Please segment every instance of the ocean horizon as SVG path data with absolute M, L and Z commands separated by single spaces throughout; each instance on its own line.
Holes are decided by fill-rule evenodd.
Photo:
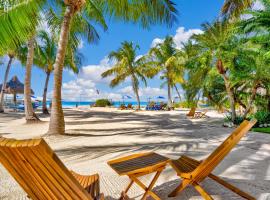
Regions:
M 78 106 L 89 106 L 94 104 L 96 102 L 94 101 L 62 101 L 62 107 L 65 108 L 72 108 Z M 135 101 L 129 101 L 125 102 L 121 101 L 113 101 L 112 104 L 113 104 L 112 106 L 116 107 L 120 107 L 120 105 L 124 103 L 127 107 L 128 104 L 132 104 L 132 106 L 136 106 L 139 104 Z M 148 103 L 149 102 L 144 101 L 142 103 L 141 101 L 141 106 L 144 107 L 146 107 Z M 47 106 L 49 107 L 50 102 L 51 101 L 47 102 Z

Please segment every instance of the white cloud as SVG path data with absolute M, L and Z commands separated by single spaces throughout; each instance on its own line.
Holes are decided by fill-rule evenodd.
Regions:
M 74 80 L 73 80 L 63 83 L 62 94 L 62 99 L 67 100 L 73 101 L 77 101 L 81 99 L 88 101 L 95 100 L 101 98 L 106 98 L 115 100 L 119 100 L 123 97 L 122 96 L 121 94 L 112 92 L 104 91 L 99 90 L 98 84 L 102 84 L 109 85 L 110 80 L 111 82 L 112 77 L 104 78 L 104 80 L 101 76 L 102 73 L 110 68 L 114 63 L 115 62 L 111 61 L 106 57 L 102 59 L 98 65 L 89 65 L 82 67 L 78 75 L 74 76 Z M 52 92 L 50 92 L 48 97 L 51 97 Z
M 159 44 L 163 42 L 164 40 L 165 39 L 156 38 L 152 41 L 151 48 L 154 47 Z
M 142 88 L 139 88 L 139 94 L 141 98 L 145 100 L 149 97 L 154 98 L 161 95 L 162 96 L 166 95 L 167 93 L 165 89 L 158 88 L 154 87 L 146 87 Z M 133 97 L 134 100 L 135 98 L 135 96 L 133 90 L 131 86 L 127 86 L 127 87 L 122 88 L 118 90 L 119 93 L 123 95 L 128 95 Z
M 177 48 L 181 49 L 183 47 L 182 43 L 184 43 L 188 41 L 193 34 L 202 34 L 203 32 L 202 30 L 198 29 L 190 29 L 186 31 L 184 27 L 179 27 L 176 32 L 176 35 L 174 36 L 174 40 L 176 44 Z
M 112 77 L 102 78 L 101 74 L 110 68 L 114 65 L 114 62 L 109 60 L 106 56 L 104 59 L 102 59 L 98 65 L 91 65 L 83 66 L 77 76 L 79 79 L 83 79 L 90 80 L 95 83 L 104 83 L 109 84 L 109 83 L 112 79 Z
M 257 10 L 263 10 L 264 8 L 263 3 L 262 5 L 261 1 L 257 0 L 254 4 L 252 8 L 252 9 Z
M 84 46 L 84 42 L 81 38 L 79 44 L 78 49 L 82 49 Z
M 201 34 L 204 32 L 200 29 L 191 29 L 185 30 L 185 28 L 184 27 L 179 27 L 176 31 L 176 33 L 173 37 L 175 43 L 177 48 L 180 49 L 183 47 L 182 43 L 184 43 L 188 41 L 193 34 Z M 165 40 L 160 38 L 155 38 L 152 42 L 151 47 L 153 47 L 160 43 L 161 43 Z

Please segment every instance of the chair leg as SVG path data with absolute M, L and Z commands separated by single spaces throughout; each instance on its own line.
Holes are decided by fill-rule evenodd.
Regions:
M 131 180 L 126 189 L 122 192 L 120 197 L 119 200 L 122 200 L 126 199 L 127 195 L 127 193 L 133 184 L 134 182 L 135 181 Z
M 213 200 L 213 198 L 201 187 L 198 183 L 194 182 L 192 184 L 194 187 L 201 195 L 205 200 Z
M 168 196 L 169 197 L 174 197 L 178 195 L 176 194 L 178 194 L 186 188 L 191 182 L 191 181 L 187 179 L 183 179 L 179 186 L 172 191 Z
M 228 189 L 232 191 L 242 197 L 249 200 L 254 200 L 257 199 L 253 197 L 245 192 L 242 191 L 238 188 L 225 181 L 217 176 L 213 174 L 210 174 L 209 177 L 210 178 L 222 185 Z
M 148 195 L 150 195 L 156 200 L 160 200 L 160 198 L 151 190 L 152 188 L 150 189 L 151 184 L 153 188 L 154 184 L 159 176 L 161 172 L 160 173 L 158 172 L 155 176 L 153 180 L 152 180 L 150 185 L 149 187 L 145 186 L 146 185 L 142 183 L 138 178 L 134 176 L 130 176 L 131 179 L 134 180 L 135 183 L 137 183 L 137 185 L 141 187 L 145 192 L 141 200 L 145 200 Z
M 142 198 L 142 200 L 145 200 L 148 195 L 149 191 L 151 191 L 155 184 L 162 171 L 158 171 L 155 175 L 153 179 L 147 189 L 145 193 Z M 155 195 L 153 198 L 156 199 Z M 159 200 L 159 197 L 158 198 Z

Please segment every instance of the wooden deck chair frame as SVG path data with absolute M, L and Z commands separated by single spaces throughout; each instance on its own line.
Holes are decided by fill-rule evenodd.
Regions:
M 188 113 L 185 115 L 188 117 L 192 117 L 190 118 L 194 117 L 196 110 L 195 106 L 194 108 L 193 106 Z
M 193 118 L 198 119 L 202 118 L 207 117 L 206 114 L 208 112 L 206 109 L 204 112 L 198 111 L 196 113 L 196 110 Z
M 207 176 L 225 187 L 230 190 L 246 199 L 255 200 L 255 198 L 245 192 L 242 191 L 236 187 L 225 181 L 220 178 L 212 173 L 215 168 L 236 145 L 244 135 L 246 135 L 249 130 L 256 124 L 256 120 L 251 121 L 244 121 L 239 127 L 235 129 L 232 133 L 220 146 L 203 161 L 198 161 L 194 159 L 190 158 L 186 156 L 182 156 L 177 160 L 171 160 L 170 163 L 177 173 L 182 179 L 182 181 L 178 187 L 173 191 L 169 194 L 169 197 L 174 197 L 182 191 L 189 185 L 192 185 L 204 198 L 208 200 L 213 199 L 198 183 L 202 182 Z
M 45 200 L 52 199 L 56 200 L 61 199 L 85 200 L 104 199 L 103 195 L 99 191 L 99 179 L 98 174 L 87 176 L 80 175 L 69 171 L 64 165 L 53 151 L 43 139 L 22 140 L 8 139 L 0 137 L 0 162 L 14 178 L 28 195 L 28 197 L 34 200 Z

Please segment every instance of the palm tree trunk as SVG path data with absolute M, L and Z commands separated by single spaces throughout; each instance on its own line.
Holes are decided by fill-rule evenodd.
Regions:
M 54 85 L 52 103 L 51 114 L 49 128 L 48 134 L 65 134 L 65 126 L 64 115 L 62 107 L 61 97 L 62 79 L 63 68 L 65 56 L 68 40 L 70 28 L 71 21 L 74 15 L 74 7 L 72 6 L 67 6 L 66 9 L 63 22 L 62 24 L 60 36 L 58 44 L 58 48 L 57 52 L 56 59 L 54 66 Z
M 136 85 L 136 78 L 133 74 L 131 78 L 132 80 L 132 82 L 133 90 L 136 96 L 136 98 L 138 105 L 138 109 L 139 111 L 141 107 L 140 106 L 140 100 L 138 88 L 138 85 Z
M 0 97 L 0 113 L 3 113 L 4 111 L 4 90 L 5 90 L 8 77 L 11 66 L 11 64 L 13 60 L 14 56 L 13 55 L 9 55 L 9 60 L 8 64 L 6 68 L 4 79 L 2 86 Z
M 168 81 L 168 109 L 170 110 L 172 107 L 172 102 L 171 91 L 171 87 L 169 79 Z
M 243 116 L 243 118 L 246 118 L 251 109 L 253 103 L 255 99 L 257 92 L 258 84 L 256 83 L 252 89 L 252 93 L 250 98 L 248 102 L 248 104 L 245 110 L 245 112 Z
M 138 88 L 135 88 L 134 90 L 136 97 L 138 105 L 138 110 L 142 109 L 141 108 L 140 103 L 140 99 L 139 95 Z
M 182 101 L 180 93 L 175 83 L 174 86 L 174 87 L 176 91 L 179 98 L 179 101 Z
M 27 57 L 26 70 L 24 88 L 24 97 L 25 115 L 26 121 L 27 123 L 32 122 L 39 121 L 39 119 L 35 113 L 34 112 L 31 100 L 31 74 L 33 62 L 34 54 L 34 35 L 28 42 L 28 52 Z
M 44 89 L 43 95 L 42 110 L 43 114 L 49 114 L 49 112 L 47 108 L 47 92 L 49 80 L 51 72 L 49 71 L 46 72 L 46 77 Z
M 216 66 L 219 73 L 222 77 L 224 79 L 226 91 L 229 99 L 232 118 L 232 122 L 234 123 L 236 119 L 235 101 L 234 93 L 230 85 L 230 83 L 228 77 L 226 75 L 226 71 L 223 65 L 223 63 L 221 59 L 218 59 L 217 64 Z
M 236 118 L 236 113 L 235 104 L 234 93 L 230 86 L 230 84 L 227 77 L 225 77 L 227 76 L 223 74 L 222 76 L 224 80 L 225 84 L 226 91 L 229 99 L 231 112 L 232 122 L 235 122 Z

